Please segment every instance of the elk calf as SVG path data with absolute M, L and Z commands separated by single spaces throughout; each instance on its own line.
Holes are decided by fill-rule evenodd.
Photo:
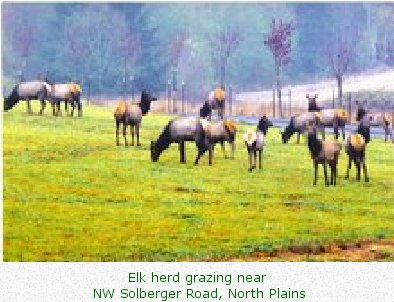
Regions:
M 267 133 L 269 127 L 273 125 L 271 121 L 264 115 L 264 116 L 260 118 L 256 131 L 251 129 L 247 130 L 243 137 L 247 150 L 249 158 L 249 172 L 256 168 L 257 152 L 259 156 L 259 169 L 261 169 L 262 157 L 263 148 L 265 144 L 265 137 Z

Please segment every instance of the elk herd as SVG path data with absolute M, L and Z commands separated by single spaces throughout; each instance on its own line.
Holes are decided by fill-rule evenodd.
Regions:
M 355 131 L 345 134 L 345 127 L 349 122 L 349 116 L 347 111 L 341 108 L 331 109 L 325 109 L 318 106 L 316 100 L 318 96 L 305 95 L 308 101 L 308 111 L 291 117 L 289 123 L 281 132 L 282 143 L 287 144 L 293 134 L 297 133 L 297 143 L 299 143 L 301 134 L 305 135 L 307 145 L 314 167 L 314 178 L 313 185 L 317 185 L 318 171 L 318 166 L 323 165 L 325 185 L 335 185 L 338 174 L 337 166 L 340 154 L 343 148 L 348 158 L 348 163 L 345 178 L 349 178 L 349 171 L 354 163 L 357 170 L 357 180 L 361 180 L 361 169 L 363 170 L 364 180 L 369 181 L 366 163 L 366 150 L 371 138 L 370 131 L 371 126 L 383 126 L 386 142 L 389 136 L 393 143 L 392 130 L 392 115 L 388 113 L 371 114 L 359 103 L 356 115 L 357 126 Z M 220 143 L 224 158 L 228 158 L 225 148 L 225 141 L 231 145 L 231 153 L 230 158 L 234 159 L 237 124 L 233 120 L 224 118 L 225 98 L 225 91 L 221 86 L 211 92 L 201 108 L 198 116 L 176 117 L 169 121 L 164 127 L 157 139 L 150 144 L 150 154 L 152 162 L 157 162 L 164 151 L 173 143 L 178 144 L 181 164 L 186 162 L 185 142 L 194 142 L 197 148 L 197 153 L 193 164 L 197 165 L 201 157 L 208 151 L 208 163 L 212 164 L 215 144 Z M 17 84 L 4 102 L 4 111 L 8 111 L 23 99 L 27 102 L 27 112 L 32 113 L 30 101 L 34 99 L 40 100 L 41 104 L 40 115 L 44 112 L 48 100 L 52 106 L 53 116 L 61 115 L 60 105 L 63 101 L 68 115 L 68 104 L 72 106 L 71 117 L 76 106 L 80 117 L 82 116 L 81 91 L 80 85 L 73 83 L 56 84 L 38 80 Z M 116 145 L 120 146 L 119 137 L 119 132 L 121 125 L 125 145 L 128 146 L 127 129 L 129 125 L 132 138 L 132 146 L 136 135 L 136 145 L 140 147 L 140 137 L 139 133 L 142 119 L 150 110 L 152 102 L 158 100 L 148 92 L 144 90 L 138 103 L 132 104 L 122 101 L 117 104 L 114 111 Z M 242 138 L 247 151 L 250 171 L 256 168 L 258 159 L 258 168 L 262 169 L 262 160 L 268 128 L 274 125 L 264 114 L 259 120 L 255 128 L 247 129 Z M 328 126 L 334 129 L 334 138 L 325 138 L 325 130 Z M 212 120 L 212 110 L 218 110 L 218 120 Z M 343 144 L 339 143 L 339 130 L 341 130 Z M 327 172 L 330 167 L 330 178 Z
M 65 103 L 65 109 L 69 115 L 68 104 L 72 106 L 71 115 L 72 117 L 75 109 L 73 108 L 78 107 L 78 115 L 82 117 L 82 105 L 80 97 L 82 91 L 80 85 L 72 82 L 68 83 L 50 83 L 46 80 L 36 80 L 34 81 L 23 82 L 16 85 L 9 96 L 4 99 L 4 111 L 7 111 L 11 109 L 20 101 L 24 100 L 27 104 L 27 111 L 29 114 L 33 114 L 31 107 L 31 100 L 39 100 L 41 103 L 41 108 L 39 114 L 42 115 L 46 106 L 46 101 L 50 102 L 52 106 L 53 115 L 61 115 L 60 106 L 61 101 Z

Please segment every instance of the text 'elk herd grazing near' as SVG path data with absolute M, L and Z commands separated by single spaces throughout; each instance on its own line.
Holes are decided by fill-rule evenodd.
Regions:
M 312 184 L 316 185 L 317 181 L 319 164 L 323 165 L 325 185 L 336 185 L 336 179 L 338 174 L 337 165 L 342 146 L 338 141 L 339 129 L 341 129 L 344 149 L 349 158 L 345 178 L 349 178 L 349 172 L 353 162 L 357 170 L 357 180 L 360 180 L 362 167 L 365 181 L 369 181 L 365 159 L 366 147 L 370 140 L 370 125 L 383 126 L 385 133 L 385 142 L 389 136 L 393 140 L 391 128 L 393 122 L 391 114 L 383 113 L 376 115 L 369 114 L 365 108 L 359 104 L 356 116 L 357 130 L 345 136 L 345 127 L 349 122 L 349 116 L 347 111 L 341 108 L 333 109 L 322 109 L 316 103 L 317 95 L 312 96 L 306 95 L 308 102 L 308 111 L 291 117 L 288 126 L 281 131 L 282 142 L 286 144 L 294 133 L 297 133 L 297 144 L 301 134 L 305 134 L 307 144 L 314 166 L 314 180 Z M 150 152 L 152 161 L 157 162 L 161 154 L 173 143 L 179 144 L 180 163 L 186 163 L 185 142 L 195 142 L 197 149 L 197 153 L 194 164 L 198 164 L 200 158 L 208 151 L 208 162 L 212 165 L 214 146 L 219 142 L 224 156 L 227 159 L 224 143 L 228 142 L 231 147 L 231 159 L 234 159 L 237 125 L 232 119 L 224 119 L 225 97 L 225 90 L 220 87 L 210 93 L 207 100 L 200 109 L 199 116 L 178 117 L 171 120 L 167 123 L 156 141 L 151 141 Z M 71 117 L 76 106 L 80 117 L 82 116 L 81 87 L 77 83 L 54 84 L 47 81 L 31 81 L 18 84 L 4 102 L 4 111 L 8 111 L 21 100 L 25 100 L 27 104 L 27 112 L 32 113 L 30 101 L 34 99 L 40 100 L 41 104 L 40 114 L 43 114 L 47 100 L 52 104 L 53 115 L 60 115 L 60 102 L 64 102 L 68 114 L 68 104 L 72 106 Z M 117 104 L 114 113 L 116 128 L 116 145 L 120 146 L 119 139 L 119 129 L 122 124 L 123 135 L 125 144 L 128 147 L 127 130 L 129 125 L 132 138 L 132 146 L 136 135 L 137 146 L 140 146 L 139 132 L 142 119 L 150 110 L 151 102 L 158 100 L 145 90 L 141 94 L 141 100 L 136 104 L 132 104 L 122 101 Z M 262 166 L 262 155 L 268 130 L 273 124 L 265 115 L 260 118 L 256 128 L 247 130 L 243 136 L 249 160 L 249 172 L 256 168 L 257 155 L 259 170 Z M 335 139 L 329 138 L 325 139 L 325 127 L 333 127 Z M 211 122 L 212 110 L 218 110 L 218 120 Z M 331 173 L 330 182 L 327 173 L 327 164 Z M 322 132 L 322 140 L 318 136 L 318 132 Z

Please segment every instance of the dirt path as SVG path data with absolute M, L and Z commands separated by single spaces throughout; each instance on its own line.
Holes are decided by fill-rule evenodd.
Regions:
M 256 251 L 245 257 L 235 257 L 212 259 L 207 261 L 250 261 L 254 262 L 261 261 L 265 262 L 270 261 L 349 261 L 353 262 L 362 261 L 394 261 L 394 239 L 390 239 L 388 240 L 366 241 L 362 241 L 355 243 L 350 243 L 326 246 L 293 247 L 286 249 L 280 250 L 269 253 Z

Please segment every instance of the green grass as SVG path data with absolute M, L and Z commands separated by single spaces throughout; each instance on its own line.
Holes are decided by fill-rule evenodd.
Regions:
M 3 115 L 4 167 L 4 261 L 146 261 L 203 260 L 227 257 L 243 257 L 256 250 L 269 251 L 273 249 L 369 239 L 393 238 L 394 234 L 394 145 L 376 139 L 368 146 L 367 159 L 371 183 L 357 182 L 353 170 L 349 182 L 343 179 L 347 160 L 343 152 L 340 157 L 338 187 L 324 187 L 321 168 L 318 186 L 312 186 L 313 168 L 306 144 L 296 145 L 294 137 L 288 145 L 281 145 L 279 129 L 270 129 L 264 157 L 263 170 L 249 173 L 246 151 L 240 139 L 246 126 L 240 125 L 235 160 L 224 160 L 218 145 L 213 167 L 208 166 L 206 155 L 198 166 L 194 168 L 195 147 L 193 143 L 187 145 L 187 165 L 180 164 L 177 145 L 171 146 L 155 164 L 150 161 L 149 142 L 158 136 L 170 116 L 148 114 L 143 120 L 141 134 L 142 147 L 115 147 L 113 112 L 110 108 L 86 107 L 83 118 L 51 117 L 48 109 L 44 116 L 26 115 L 24 102 Z

